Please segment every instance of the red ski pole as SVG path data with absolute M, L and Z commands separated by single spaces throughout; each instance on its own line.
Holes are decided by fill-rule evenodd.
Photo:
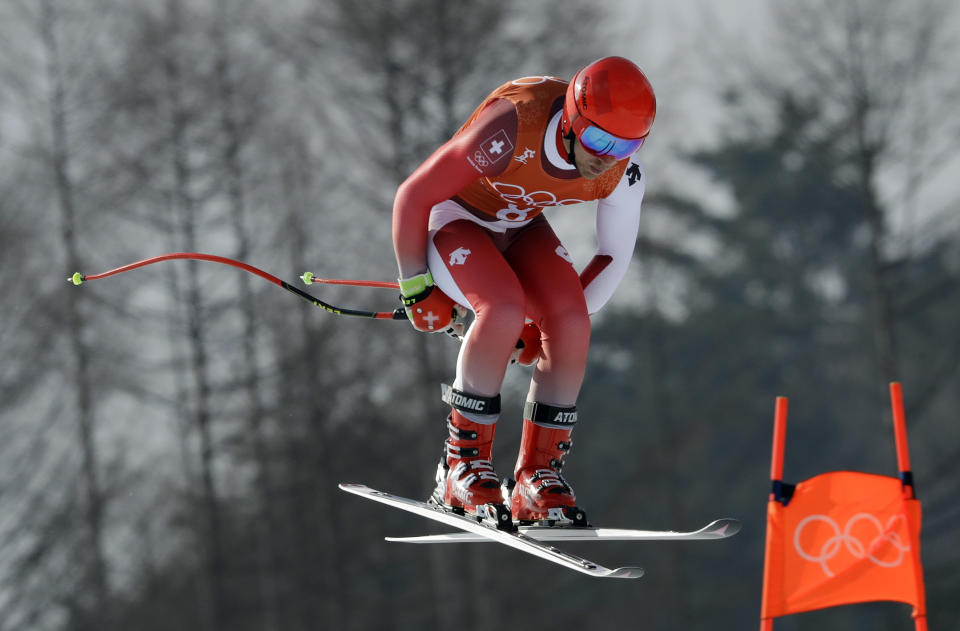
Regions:
M 210 254 L 177 252 L 156 256 L 97 274 L 87 275 L 77 272 L 67 279 L 77 287 L 85 282 L 105 278 L 157 263 L 170 260 L 196 260 L 214 262 L 238 268 L 258 276 L 300 297 L 331 314 L 381 319 L 407 320 L 403 307 L 399 307 L 393 311 L 379 312 L 353 309 L 336 306 L 320 300 L 300 289 L 256 267 L 234 259 Z M 316 283 L 388 288 L 398 289 L 397 283 L 376 281 L 333 279 L 318 278 L 309 272 L 300 277 L 308 285 Z

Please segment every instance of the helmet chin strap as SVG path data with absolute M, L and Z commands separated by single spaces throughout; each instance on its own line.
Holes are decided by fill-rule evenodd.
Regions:
M 559 141 L 558 143 L 563 150 L 561 153 L 565 154 L 565 158 L 571 165 L 576 166 L 576 161 L 574 151 L 575 135 L 571 126 L 570 130 L 564 135 L 562 131 L 563 127 L 562 120 L 557 132 Z M 562 140 L 570 140 L 570 148 L 568 149 Z
M 574 132 L 572 130 L 564 137 L 570 141 L 570 148 L 567 152 L 567 159 L 570 164 L 576 166 L 576 160 L 574 150 L 574 146 L 576 138 Z

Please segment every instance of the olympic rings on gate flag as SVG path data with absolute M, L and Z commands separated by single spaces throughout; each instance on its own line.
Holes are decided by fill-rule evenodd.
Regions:
M 917 620 L 925 616 L 925 599 L 920 552 L 921 507 L 918 500 L 906 497 L 902 480 L 896 477 L 853 471 L 832 471 L 798 482 L 786 502 L 772 495 L 768 502 L 762 619 L 767 620 L 781 616 L 848 604 L 886 600 L 913 604 Z
M 829 564 L 844 549 L 857 560 L 866 558 L 878 566 L 892 568 L 900 565 L 912 547 L 896 531 L 901 525 L 906 532 L 906 519 L 902 512 L 891 516 L 884 527 L 879 519 L 871 513 L 861 512 L 850 517 L 842 530 L 833 518 L 820 514 L 813 514 L 800 521 L 795 530 L 793 540 L 795 550 L 805 560 L 819 564 L 826 576 L 832 578 L 835 574 Z M 817 522 L 823 522 L 832 534 L 816 549 L 810 550 L 805 548 L 803 537 L 804 529 Z M 868 541 L 853 534 L 854 527 L 862 522 L 867 523 L 871 536 L 875 530 L 876 535 Z M 891 549 L 896 552 L 895 558 L 882 558 L 878 553 Z

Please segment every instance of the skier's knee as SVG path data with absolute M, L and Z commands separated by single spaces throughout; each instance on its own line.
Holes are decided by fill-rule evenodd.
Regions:
M 588 314 L 584 310 L 568 309 L 552 313 L 543 318 L 541 322 L 541 327 L 544 336 L 554 340 L 558 339 L 584 340 L 589 338 L 591 330 L 591 322 Z
M 503 339 L 509 341 L 511 346 L 520 338 L 525 321 L 525 307 L 522 301 L 501 301 L 491 305 L 477 316 L 483 318 L 487 327 L 495 328 Z

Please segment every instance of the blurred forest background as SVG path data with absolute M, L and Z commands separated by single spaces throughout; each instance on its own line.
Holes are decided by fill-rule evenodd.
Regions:
M 743 2 L 344 0 L 1 0 L 0 13 L 0 357 L 0 631 L 427 629 L 557 628 L 752 629 L 758 624 L 774 398 L 790 397 L 785 478 L 792 483 L 835 468 L 897 475 L 887 383 L 903 382 L 917 491 L 924 505 L 923 548 L 931 630 L 960 629 L 960 423 L 960 137 L 957 6 L 948 0 Z M 456 341 L 416 333 L 406 324 L 332 316 L 242 271 L 209 263 L 170 262 L 75 288 L 64 281 L 74 271 L 92 274 L 169 251 L 199 251 L 242 259 L 290 281 L 306 270 L 325 277 L 394 279 L 389 213 L 395 188 L 500 83 L 525 74 L 563 76 L 605 53 L 629 56 L 646 70 L 660 98 L 657 124 L 641 155 L 650 180 L 635 263 L 612 304 L 597 316 L 576 441 L 566 472 L 594 522 L 611 527 L 689 529 L 722 515 L 744 520 L 743 533 L 726 542 L 570 545 L 607 565 L 641 564 L 649 574 L 640 581 L 596 581 L 498 546 L 404 547 L 382 537 L 435 531 L 433 524 L 338 492 L 337 482 L 360 482 L 410 497 L 426 497 L 446 430 L 437 384 L 452 377 Z M 912 630 L 908 606 L 884 602 L 779 619 L 777 629 Z M 509 368 L 495 462 L 507 474 L 515 458 L 529 368 Z M 548 212 L 581 267 L 592 253 L 593 208 L 586 206 Z M 398 305 L 392 291 L 327 286 L 309 290 L 330 303 L 386 311 Z

